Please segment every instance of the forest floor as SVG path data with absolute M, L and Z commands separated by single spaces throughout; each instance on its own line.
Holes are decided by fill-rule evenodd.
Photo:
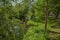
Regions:
M 55 28 L 51 29 L 48 35 L 49 38 L 51 38 L 55 39 L 59 37 L 60 37 L 60 29 L 58 28 Z

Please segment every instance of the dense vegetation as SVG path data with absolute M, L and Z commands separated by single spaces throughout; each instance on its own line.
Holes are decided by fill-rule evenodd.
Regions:
M 46 0 L 0 0 L 0 40 L 60 40 L 60 0 L 47 0 L 47 3 Z M 45 30 L 45 25 L 46 23 L 44 22 L 48 22 L 47 25 L 47 26 Z M 46 16 L 46 13 L 48 13 L 48 16 Z M 47 18 L 48 21 L 46 21 Z

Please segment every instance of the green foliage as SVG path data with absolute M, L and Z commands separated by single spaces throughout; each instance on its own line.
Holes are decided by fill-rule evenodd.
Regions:
M 45 36 L 45 31 L 44 28 L 45 30 L 44 24 L 45 26 L 45 14 L 46 2 L 45 4 L 46 0 L 22 0 L 20 4 L 20 1 L 18 0 L 0 0 L 0 40 L 48 40 L 45 38 L 46 34 Z M 48 19 L 48 25 L 47 29 L 50 30 L 51 30 L 53 26 L 55 29 L 55 27 L 59 28 L 60 26 L 59 23 L 60 25 L 60 20 L 59 22 L 60 18 L 60 0 L 56 1 L 58 0 L 49 0 L 48 3 L 48 12 L 49 10 Z M 59 27 L 57 27 L 58 25 Z M 59 40 L 59 38 L 57 39 Z
M 45 26 L 41 26 L 44 24 L 40 24 L 39 26 L 33 26 L 29 28 L 29 29 L 24 36 L 23 40 L 46 40 L 45 36 L 44 29 L 41 29 Z

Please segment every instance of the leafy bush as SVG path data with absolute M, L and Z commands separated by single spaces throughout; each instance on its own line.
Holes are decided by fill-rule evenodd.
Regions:
M 30 28 L 24 36 L 23 40 L 46 40 L 44 30 L 42 29 L 43 27 L 42 28 L 43 24 L 42 23 L 42 27 L 41 25 L 39 26 L 31 26 Z

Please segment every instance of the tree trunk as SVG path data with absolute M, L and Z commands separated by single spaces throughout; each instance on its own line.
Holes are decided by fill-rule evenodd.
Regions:
M 48 20 L 48 0 L 46 0 L 46 9 L 45 20 L 45 30 L 47 30 L 47 26 Z

